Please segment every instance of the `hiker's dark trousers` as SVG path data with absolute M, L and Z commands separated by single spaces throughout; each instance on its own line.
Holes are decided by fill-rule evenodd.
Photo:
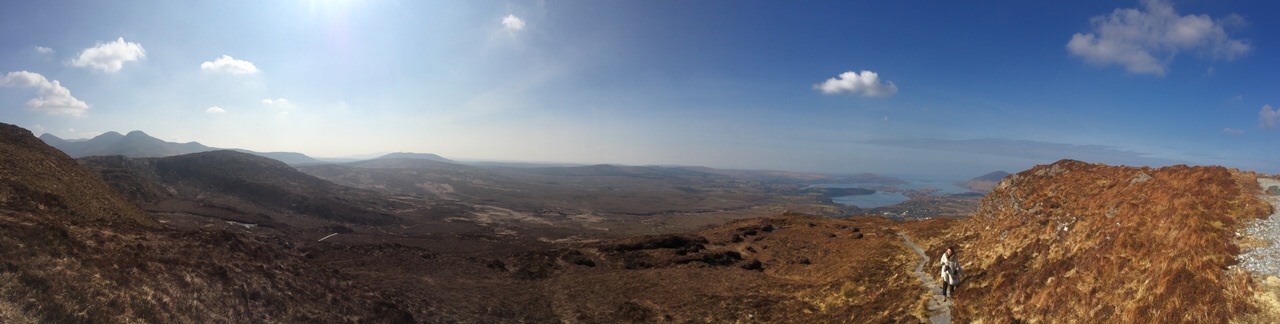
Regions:
M 942 290 L 942 294 L 945 296 L 952 296 L 954 292 L 955 285 L 950 284 L 944 281 L 943 284 Z

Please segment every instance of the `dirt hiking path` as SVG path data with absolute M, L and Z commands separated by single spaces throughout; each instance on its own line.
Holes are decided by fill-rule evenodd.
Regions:
M 929 313 L 929 319 L 930 323 L 951 323 L 952 318 L 949 307 L 951 303 L 943 300 L 941 287 L 934 279 L 934 278 L 923 271 L 924 267 L 930 260 L 922 248 L 915 244 L 905 232 L 899 232 L 905 243 L 915 251 L 921 258 L 913 272 L 931 293 L 927 306 Z

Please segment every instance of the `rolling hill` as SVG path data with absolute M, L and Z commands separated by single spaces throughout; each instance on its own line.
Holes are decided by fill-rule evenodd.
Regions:
M 42 143 L 27 130 L 0 123 L 0 200 L 0 259 L 0 323 L 40 323 L 209 322 L 228 323 L 275 322 L 412 322 L 416 320 L 408 309 L 425 309 L 425 305 L 400 303 L 397 298 L 352 283 L 349 277 L 312 264 L 288 241 L 218 230 L 176 230 L 163 227 L 66 155 Z
M 956 184 L 962 187 L 969 189 L 975 192 L 984 193 L 989 192 L 997 186 L 1005 177 L 1009 176 L 1009 173 L 1002 171 L 996 171 Z
M 339 185 L 302 173 L 279 161 L 239 152 L 223 150 L 196 153 L 160 158 L 135 159 L 117 156 L 87 157 L 80 160 L 83 165 L 99 173 L 113 187 L 138 202 L 150 212 L 181 212 L 256 224 L 270 224 L 282 222 L 294 215 L 332 221 L 360 224 L 388 224 L 400 221 L 389 212 L 404 205 L 383 198 L 375 193 Z
M 119 155 L 134 158 L 163 157 L 218 150 L 218 148 L 209 147 L 197 142 L 178 143 L 164 141 L 137 130 L 122 135 L 116 132 L 107 132 L 91 139 L 81 140 L 65 140 L 48 133 L 41 135 L 39 139 L 74 158 L 93 156 Z M 258 152 L 239 149 L 235 150 L 278 160 L 290 164 L 296 164 L 319 163 L 320 161 L 300 153 L 288 152 Z

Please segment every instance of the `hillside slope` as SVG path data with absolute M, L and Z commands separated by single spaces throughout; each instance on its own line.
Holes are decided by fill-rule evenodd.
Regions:
M 135 323 L 370 322 L 412 322 L 416 318 L 404 309 L 423 309 L 422 305 L 401 306 L 390 297 L 375 293 L 339 274 L 311 264 L 288 242 L 268 237 L 251 236 L 222 231 L 179 231 L 161 228 L 104 183 L 67 156 L 40 142 L 30 132 L 12 125 L 0 124 L 0 200 L 0 271 L 0 323 Z
M 117 195 L 102 195 L 111 190 L 94 174 L 86 171 L 63 153 L 44 144 L 25 129 L 0 123 L 0 167 L 0 201 L 0 206 L 12 211 L 41 212 L 57 213 L 79 220 L 90 220 L 110 222 L 127 222 L 142 225 L 154 225 L 155 221 L 131 203 Z
M 959 321 L 1026 322 L 1226 322 L 1236 316 L 1257 311 L 1248 297 L 1250 275 L 1240 270 L 1228 270 L 1240 252 L 1233 239 L 1243 222 L 1269 214 L 1270 206 L 1257 200 L 1256 176 L 1218 167 L 1171 166 L 1158 169 L 1110 166 L 1065 160 L 1049 165 L 1042 165 L 1006 178 L 984 199 L 976 216 L 958 223 L 949 236 L 931 248 L 930 255 L 940 255 L 943 243 L 958 244 L 962 264 L 967 266 L 967 279 L 959 291 L 954 317 Z
M 116 189 L 138 202 L 149 211 L 162 212 L 183 212 L 250 223 L 279 222 L 284 216 L 297 215 L 327 220 L 361 224 L 390 224 L 400 221 L 390 214 L 389 210 L 402 204 L 384 199 L 372 192 L 338 185 L 303 173 L 279 161 L 250 154 L 223 150 L 159 158 L 133 159 L 117 156 L 90 157 L 79 159 L 83 165 L 99 173 Z

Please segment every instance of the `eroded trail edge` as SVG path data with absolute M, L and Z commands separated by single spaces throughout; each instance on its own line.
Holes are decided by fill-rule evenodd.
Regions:
M 948 302 L 942 300 L 940 285 L 935 281 L 933 277 L 924 272 L 924 266 L 928 263 L 929 259 L 922 248 L 915 244 L 906 233 L 901 231 L 897 233 L 903 238 L 905 244 L 914 250 L 916 254 L 920 256 L 920 260 L 913 271 L 915 275 L 931 293 L 927 306 L 929 313 L 929 319 L 931 323 L 951 323 L 951 315 Z

